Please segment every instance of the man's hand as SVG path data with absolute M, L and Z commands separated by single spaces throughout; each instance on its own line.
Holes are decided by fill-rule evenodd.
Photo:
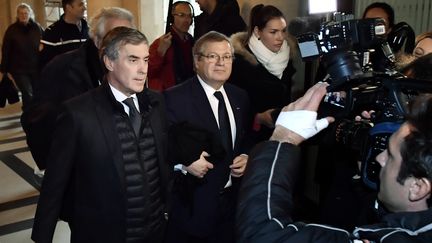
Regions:
M 186 167 L 185 168 L 188 173 L 190 173 L 195 176 L 201 178 L 203 178 L 206 173 L 207 173 L 209 169 L 213 169 L 213 164 L 209 162 L 204 158 L 209 156 L 210 155 L 206 152 L 204 150 L 201 154 L 199 159 L 193 162 L 193 163 Z
M 171 45 L 172 41 L 172 36 L 170 32 L 166 34 L 161 36 L 159 41 L 159 45 L 157 50 L 158 54 L 162 57 L 166 55 L 165 54 L 168 49 Z
M 357 116 L 355 117 L 355 121 L 360 121 L 365 120 L 363 119 L 369 120 L 371 119 L 375 112 L 374 110 L 369 110 L 371 111 L 362 111 L 361 116 Z
M 248 155 L 244 154 L 242 154 L 234 158 L 233 163 L 234 164 L 230 165 L 231 171 L 231 175 L 234 177 L 241 177 L 243 174 L 245 170 L 247 163 L 248 159 Z
M 297 145 L 318 132 L 328 126 L 328 124 L 334 121 L 334 117 L 326 117 L 325 120 L 316 120 L 316 112 L 321 102 L 327 91 L 328 84 L 320 82 L 316 84 L 307 91 L 304 96 L 284 107 L 280 115 L 279 115 L 276 127 L 270 140 L 274 140 L 282 142 L 288 142 L 292 144 Z M 289 118 L 296 118 L 291 120 L 287 120 L 282 117 Z

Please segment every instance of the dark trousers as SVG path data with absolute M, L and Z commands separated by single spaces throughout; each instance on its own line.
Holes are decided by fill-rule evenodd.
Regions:
M 165 243 L 235 243 L 235 217 L 236 197 L 237 191 L 232 188 L 220 193 L 219 202 L 220 209 L 218 215 L 220 216 L 213 231 L 210 235 L 203 237 L 197 237 L 190 233 L 183 230 L 180 224 L 181 220 L 179 221 L 173 217 L 168 220 L 167 235 L 166 233 Z
M 34 82 L 36 78 L 36 74 L 22 74 L 15 73 L 11 75 L 13 77 L 18 88 L 21 92 L 22 96 L 22 109 L 24 110 L 29 105 L 31 100 L 33 96 L 33 93 L 32 82 Z

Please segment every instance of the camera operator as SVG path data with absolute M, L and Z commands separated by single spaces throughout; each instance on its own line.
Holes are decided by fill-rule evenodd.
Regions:
M 363 19 L 372 18 L 380 18 L 384 19 L 385 23 L 386 34 L 390 32 L 395 23 L 395 16 L 393 8 L 388 4 L 383 2 L 375 2 L 367 6 L 363 13 Z
M 352 242 L 355 238 L 367 242 L 432 242 L 432 211 L 431 207 L 432 175 L 432 96 L 428 95 L 419 97 L 412 105 L 409 115 L 401 127 L 393 134 L 385 151 L 378 155 L 376 159 L 382 167 L 380 174 L 380 186 L 378 196 L 380 203 L 387 213 L 382 217 L 380 223 L 357 228 L 353 233 L 344 230 L 323 225 L 298 223 L 292 221 L 293 189 L 300 164 L 299 155 L 300 150 L 298 145 L 328 125 L 334 119 L 326 118 L 316 121 L 316 111 L 322 98 L 325 96 L 327 84 L 323 83 L 318 83 L 307 91 L 304 96 L 284 108 L 278 119 L 274 133 L 270 140 L 257 146 L 250 155 L 240 191 L 237 216 L 237 230 L 238 242 Z
M 389 4 L 382 2 L 375 2 L 366 7 L 363 14 L 363 19 L 378 18 L 385 20 L 384 21 L 386 39 L 392 29 L 395 24 L 395 16 L 393 8 Z M 385 56 L 386 55 L 381 48 L 381 44 L 372 47 L 376 50 L 370 53 L 371 63 L 372 61 L 372 66 L 375 71 L 383 71 L 391 65 Z

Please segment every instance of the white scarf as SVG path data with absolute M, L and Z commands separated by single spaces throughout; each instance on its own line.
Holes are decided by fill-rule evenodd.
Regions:
M 249 47 L 255 56 L 262 65 L 271 73 L 281 80 L 283 72 L 287 66 L 289 61 L 289 53 L 290 49 L 285 39 L 280 50 L 276 53 L 269 50 L 253 33 L 250 38 L 248 43 Z

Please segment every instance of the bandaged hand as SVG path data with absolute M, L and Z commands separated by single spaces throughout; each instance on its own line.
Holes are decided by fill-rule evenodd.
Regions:
M 288 142 L 297 145 L 316 134 L 320 131 L 327 127 L 330 123 L 334 121 L 334 117 L 328 117 L 318 120 L 317 119 L 317 111 L 321 101 L 327 92 L 326 88 L 329 84 L 320 82 L 316 84 L 307 91 L 304 96 L 284 107 L 277 120 L 275 130 L 270 140 L 276 140 L 282 142 Z
M 301 136 L 305 139 L 312 137 L 325 128 L 329 126 L 329 121 L 325 118 L 317 120 L 317 112 L 313 111 L 303 110 L 299 110 L 297 111 L 293 111 L 281 112 L 276 122 L 276 125 L 280 125 L 292 131 Z

